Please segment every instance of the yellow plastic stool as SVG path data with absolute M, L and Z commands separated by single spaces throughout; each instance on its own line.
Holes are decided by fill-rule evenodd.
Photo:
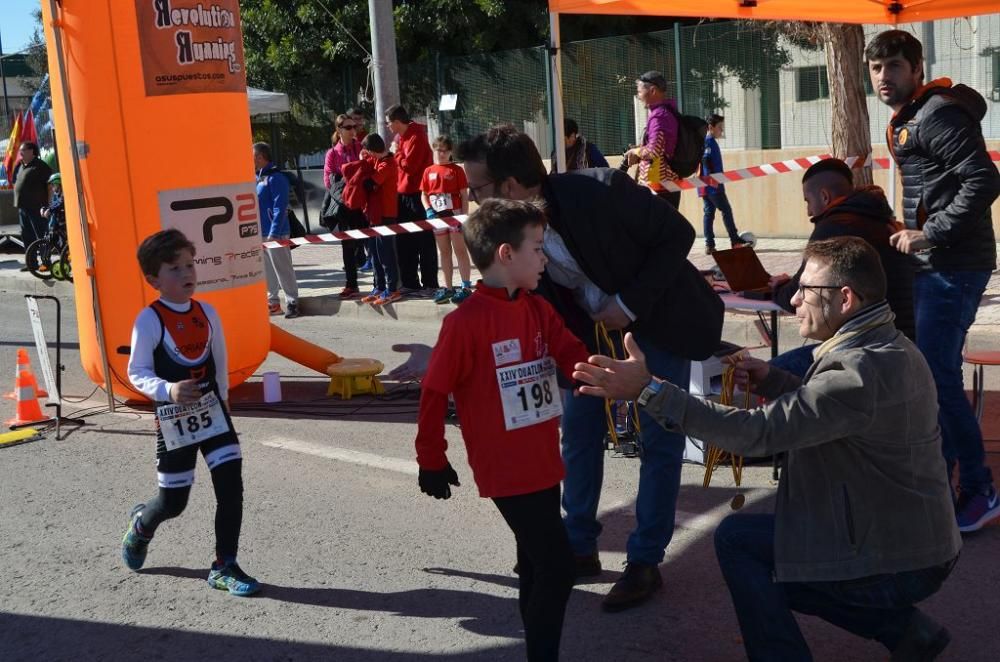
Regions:
M 385 367 L 379 360 L 364 358 L 357 359 L 344 359 L 337 363 L 328 366 L 326 372 L 331 378 L 327 393 L 328 396 L 338 395 L 345 400 L 350 399 L 356 395 L 371 394 L 378 395 L 384 393 L 384 388 L 377 376 Z

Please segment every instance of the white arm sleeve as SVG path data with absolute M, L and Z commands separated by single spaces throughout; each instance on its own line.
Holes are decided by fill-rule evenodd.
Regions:
M 222 400 L 228 400 L 229 381 L 228 368 L 228 361 L 225 338 L 220 317 L 212 305 L 200 302 L 210 323 L 212 330 L 211 349 L 215 366 L 217 383 Z
M 161 324 L 155 312 L 147 306 L 138 315 L 132 332 L 130 356 L 128 364 L 128 375 L 131 383 L 137 390 L 155 402 L 170 402 L 170 390 L 172 384 L 157 376 L 154 369 L 153 352 L 162 335 Z

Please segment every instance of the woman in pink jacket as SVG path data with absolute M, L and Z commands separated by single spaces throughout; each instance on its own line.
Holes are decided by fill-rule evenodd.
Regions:
M 360 156 L 361 147 L 360 143 L 355 137 L 357 129 L 357 125 L 351 116 L 344 114 L 339 114 L 335 122 L 336 129 L 331 137 L 332 147 L 326 152 L 324 170 L 324 185 L 329 190 L 331 183 L 331 179 L 334 175 L 338 178 L 342 176 L 342 166 L 347 163 L 358 160 Z
M 341 114 L 336 117 L 335 124 L 336 129 L 331 137 L 332 147 L 326 152 L 324 168 L 324 186 L 330 191 L 332 180 L 340 179 L 343 175 L 342 167 L 346 164 L 360 159 L 361 147 L 360 141 L 356 137 L 357 132 L 361 127 L 350 114 Z M 365 251 L 364 242 L 346 242 L 345 246 L 353 246 L 356 252 L 356 260 L 363 263 L 359 271 L 372 271 L 372 265 Z M 348 285 L 341 293 L 342 297 L 347 298 L 358 292 L 356 287 Z

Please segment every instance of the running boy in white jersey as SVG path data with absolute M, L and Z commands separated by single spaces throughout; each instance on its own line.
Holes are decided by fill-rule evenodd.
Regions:
M 133 509 L 123 540 L 122 557 L 129 569 L 140 570 L 145 560 L 148 546 L 159 524 L 184 512 L 193 482 L 198 451 L 204 456 L 212 477 L 217 503 L 215 520 L 216 558 L 207 577 L 209 585 L 238 596 L 249 596 L 261 590 L 258 581 L 242 571 L 236 561 L 243 506 L 242 459 L 240 446 L 228 412 L 228 372 L 225 341 L 219 316 L 210 305 L 192 300 L 197 281 L 194 262 L 195 246 L 177 229 L 158 232 L 144 240 L 136 253 L 146 281 L 161 293 L 159 299 L 140 311 L 133 328 L 128 373 L 132 386 L 155 402 L 156 410 L 158 495 Z

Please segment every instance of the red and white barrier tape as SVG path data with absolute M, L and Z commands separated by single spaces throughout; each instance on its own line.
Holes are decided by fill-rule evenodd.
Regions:
M 467 215 L 457 215 L 452 217 L 422 220 L 347 231 L 340 231 L 286 240 L 270 241 L 263 244 L 265 248 L 310 244 L 337 243 L 346 240 L 357 240 L 380 236 L 391 236 L 440 229 L 460 228 L 467 219 Z M 832 158 L 830 154 L 822 154 L 715 173 L 704 177 L 695 175 L 676 182 L 667 182 L 666 188 L 672 191 L 691 190 L 708 184 L 727 183 L 796 171 L 803 171 L 821 160 Z M 870 156 L 863 160 L 859 157 L 849 157 L 844 161 L 852 168 L 871 167 L 875 169 L 889 169 L 889 157 L 874 158 Z M 1000 161 L 1000 151 L 992 150 L 988 152 L 992 161 Z
M 696 175 L 674 182 L 668 182 L 663 186 L 671 191 L 689 190 L 704 186 L 745 180 L 796 171 L 804 171 L 814 164 L 824 159 L 833 158 L 828 154 L 818 155 L 776 162 L 716 173 L 704 177 Z M 860 168 L 868 165 L 874 169 L 886 169 L 890 167 L 888 157 L 876 158 L 869 156 L 863 161 L 858 157 L 848 157 L 845 161 L 851 168 Z M 993 150 L 987 151 L 992 161 L 1000 161 L 1000 151 Z
M 263 242 L 264 248 L 275 248 L 285 246 L 330 243 L 337 243 L 347 240 L 361 240 L 379 236 L 390 236 L 428 231 L 460 228 L 467 219 L 468 215 L 457 215 L 453 217 L 429 219 L 343 231 L 338 231 L 316 235 L 309 235 L 298 238 Z

